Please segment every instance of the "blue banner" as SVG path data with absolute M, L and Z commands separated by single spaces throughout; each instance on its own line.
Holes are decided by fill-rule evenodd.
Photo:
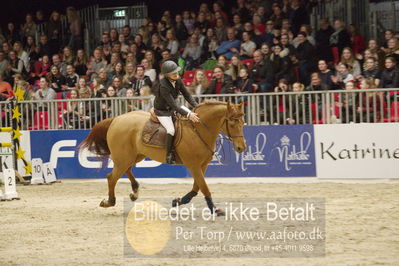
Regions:
M 313 125 L 292 125 L 290 126 L 248 126 L 244 128 L 244 134 L 246 139 L 247 149 L 242 155 L 235 152 L 231 143 L 222 139 L 206 172 L 206 177 L 316 177 L 316 172 Z M 60 131 L 31 131 L 30 134 L 32 158 L 40 158 L 45 162 L 51 162 L 55 169 L 58 178 L 104 178 L 112 169 L 113 165 L 111 160 L 104 162 L 94 155 L 87 151 L 79 152 L 77 148 L 80 143 L 88 134 L 90 130 L 62 130 Z M 135 166 L 133 172 L 136 177 L 187 177 L 191 175 L 184 166 L 173 166 L 146 159 Z
M 79 153 L 77 147 L 87 136 L 90 130 L 61 130 L 59 131 L 30 131 L 31 151 L 31 158 L 40 158 L 45 162 L 51 162 L 55 169 L 57 178 L 104 178 L 112 169 L 112 160 L 104 162 L 100 159 L 87 151 Z M 173 166 L 146 159 L 134 167 L 133 172 L 136 177 L 187 177 L 187 171 L 184 166 Z
M 284 126 L 280 125 L 278 126 L 248 126 L 244 128 L 244 134 L 246 139 L 247 149 L 244 153 L 240 154 L 233 151 L 233 145 L 226 140 L 222 140 L 220 145 L 218 145 L 215 155 L 206 172 L 206 177 L 315 177 L 316 173 L 313 125 L 290 125 Z

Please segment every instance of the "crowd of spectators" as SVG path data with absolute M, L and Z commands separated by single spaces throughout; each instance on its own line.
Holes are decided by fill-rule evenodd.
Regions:
M 120 29 L 113 28 L 103 32 L 97 47 L 87 55 L 83 48 L 82 25 L 78 13 L 73 7 L 67 8 L 68 28 L 62 29 L 60 12 L 54 11 L 48 18 L 40 11 L 26 15 L 26 20 L 19 28 L 10 22 L 0 36 L 0 96 L 2 101 L 13 96 L 17 87 L 25 90 L 25 99 L 49 100 L 57 98 L 102 97 L 150 95 L 152 87 L 157 86 L 161 77 L 160 67 L 165 60 L 174 60 L 186 71 L 195 71 L 192 79 L 184 81 L 193 95 L 208 94 L 255 93 L 375 88 L 399 88 L 399 74 L 396 64 L 399 59 L 399 34 L 387 29 L 383 40 L 366 40 L 354 25 L 347 25 L 341 20 L 331 21 L 327 18 L 321 19 L 317 29 L 310 28 L 310 13 L 317 1 L 309 0 L 237 0 L 234 6 L 225 6 L 223 1 L 216 1 L 211 5 L 204 3 L 178 14 L 166 9 L 158 20 L 144 19 L 143 25 L 134 33 L 128 24 Z M 74 115 L 77 107 L 71 102 L 66 115 Z M 68 32 L 68 38 L 61 38 L 61 32 Z M 207 75 L 205 71 L 213 70 L 213 75 Z M 151 101 L 143 107 L 149 109 Z M 39 40 L 34 39 L 39 30 Z

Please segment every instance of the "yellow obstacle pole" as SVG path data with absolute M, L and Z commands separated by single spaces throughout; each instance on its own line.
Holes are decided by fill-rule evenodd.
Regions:
M 0 147 L 3 148 L 7 147 L 8 148 L 12 148 L 13 144 L 11 143 L 0 143 Z

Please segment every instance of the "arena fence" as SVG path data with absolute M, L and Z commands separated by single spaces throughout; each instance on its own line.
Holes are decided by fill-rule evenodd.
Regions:
M 199 102 L 211 99 L 236 103 L 244 103 L 245 109 L 245 120 L 248 125 L 322 124 L 345 123 L 380 123 L 399 122 L 399 89 L 375 89 L 368 90 L 296 92 L 240 94 L 206 95 L 196 96 Z M 149 97 L 133 97 L 131 98 L 97 98 L 73 100 L 69 99 L 62 99 L 50 101 L 24 101 L 20 103 L 21 121 L 21 130 L 70 129 L 88 129 L 101 120 L 136 110 L 148 110 L 152 104 L 153 98 Z M 10 110 L 9 103 L 1 101 L 2 117 L 0 127 L 9 127 Z M 67 112 L 71 107 L 75 107 L 75 112 Z

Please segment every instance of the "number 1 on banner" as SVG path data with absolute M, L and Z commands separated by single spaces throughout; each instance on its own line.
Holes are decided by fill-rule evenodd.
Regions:
M 17 199 L 19 198 L 17 193 L 16 190 L 15 171 L 14 169 L 5 169 L 3 170 L 4 180 L 4 199 L 9 200 L 13 199 Z

